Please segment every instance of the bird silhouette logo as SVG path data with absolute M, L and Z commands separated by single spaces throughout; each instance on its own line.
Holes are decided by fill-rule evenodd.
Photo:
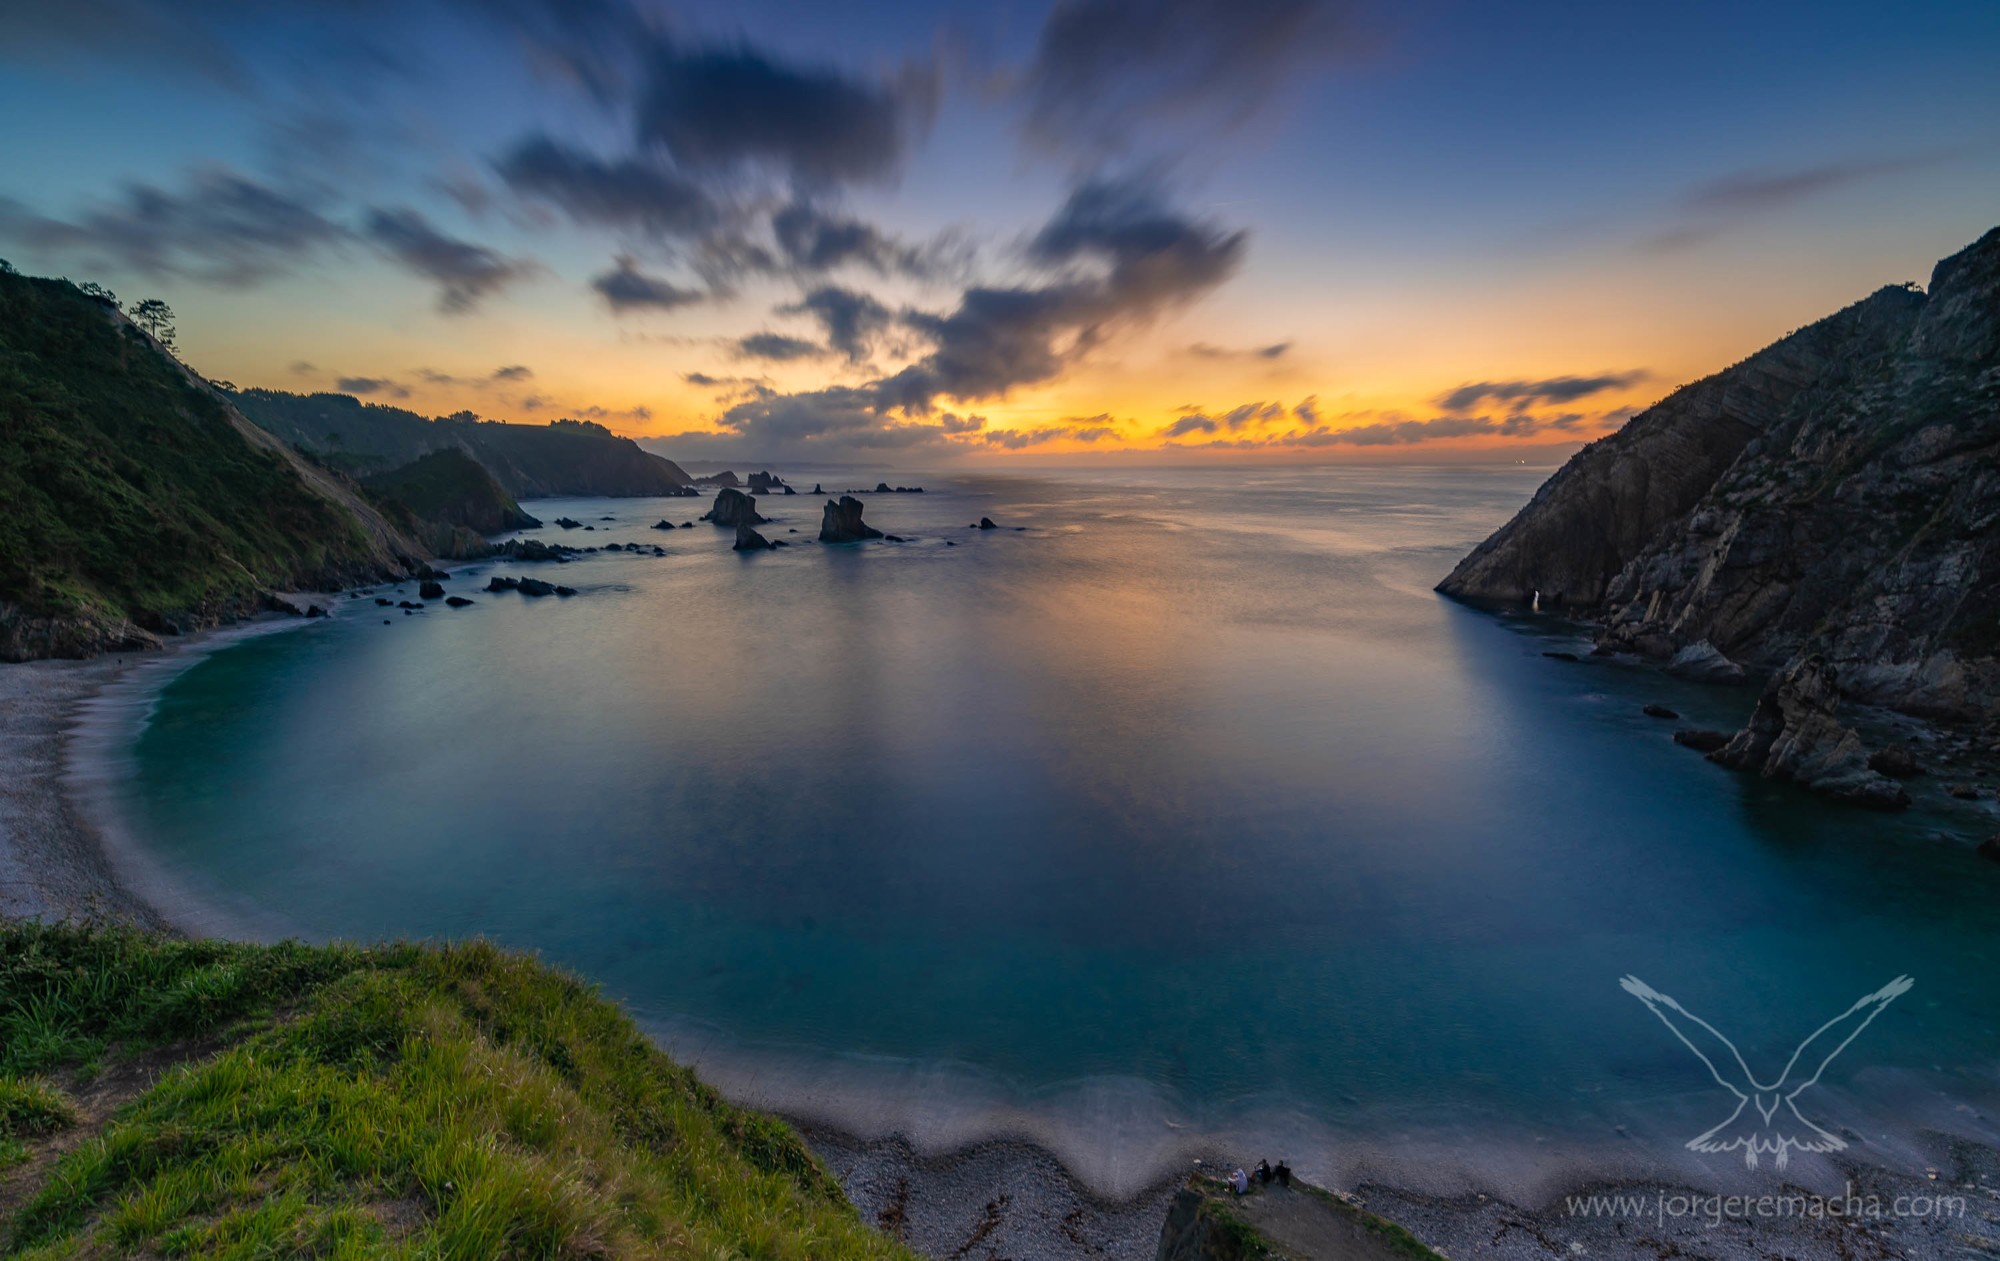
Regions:
M 1685 1144 L 1689 1149 L 1707 1154 L 1742 1150 L 1746 1167 L 1755 1169 L 1764 1155 L 1772 1156 L 1775 1169 L 1786 1169 L 1792 1151 L 1823 1153 L 1845 1149 L 1846 1141 L 1802 1116 L 1796 1104 L 1797 1096 L 1818 1082 L 1828 1065 L 1896 998 L 1909 991 L 1915 981 L 1903 975 L 1857 1001 L 1847 1010 L 1824 1024 L 1798 1046 L 1774 1083 L 1758 1081 L 1733 1042 L 1675 1000 L 1629 974 L 1620 980 L 1620 987 L 1637 998 L 1702 1061 L 1716 1081 L 1738 1098 L 1736 1108 L 1724 1121 Z

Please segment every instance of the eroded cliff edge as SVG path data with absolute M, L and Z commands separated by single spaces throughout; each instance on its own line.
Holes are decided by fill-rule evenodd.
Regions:
M 1994 552 L 2000 513 L 2000 228 L 1936 265 L 1927 291 L 1890 286 L 1721 372 L 1683 388 L 1572 458 L 1515 518 L 1463 560 L 1437 589 L 1459 599 L 1551 609 L 1599 623 L 1601 643 L 1664 659 L 1709 645 L 1759 678 L 1812 651 L 1837 669 L 1842 693 L 1860 700 L 1931 717 L 1978 720 L 2000 715 L 2000 556 Z

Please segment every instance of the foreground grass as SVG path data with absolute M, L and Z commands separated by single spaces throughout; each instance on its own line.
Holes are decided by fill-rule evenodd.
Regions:
M 483 943 L 449 947 L 313 948 L 163 940 L 123 930 L 0 925 L 0 1251 L 29 1258 L 129 1255 L 253 1257 L 517 1257 L 908 1258 L 895 1242 L 863 1226 L 824 1168 L 786 1125 L 732 1106 L 649 1044 L 621 1011 L 574 978 Z M 72 1101 L 140 1056 L 174 1065 L 94 1124 Z

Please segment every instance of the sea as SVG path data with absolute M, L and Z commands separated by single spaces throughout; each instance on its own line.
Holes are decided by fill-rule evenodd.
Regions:
M 1523 466 L 1125 467 L 1007 472 L 781 469 L 800 490 L 922 484 L 924 493 L 860 493 L 868 522 L 902 540 L 818 544 L 821 496 L 760 496 L 777 551 L 734 553 L 731 532 L 697 522 L 707 500 L 550 499 L 523 505 L 549 525 L 524 535 L 604 550 L 563 564 L 463 563 L 445 585 L 475 602 L 408 613 L 375 600 L 417 600 L 415 583 L 334 597 L 332 618 L 233 639 L 129 695 L 106 792 L 149 890 L 193 931 L 320 940 L 492 938 L 584 975 L 732 1096 L 867 1138 L 898 1134 L 930 1152 L 1003 1137 L 1040 1143 L 1105 1196 L 1129 1195 L 1197 1159 L 1284 1158 L 1316 1176 L 1524 1192 L 1597 1176 L 1741 1180 L 1742 1156 L 1685 1149 L 1738 1103 L 1624 978 L 1676 999 L 1773 1082 L 1808 1035 L 1899 976 L 1912 978 L 1795 1102 L 1855 1157 L 1909 1168 L 1939 1131 L 1987 1136 L 2000 1085 L 2000 867 L 1971 854 L 1995 816 L 1919 784 L 1919 807 L 1899 816 L 1861 812 L 1713 765 L 1670 739 L 1675 728 L 1740 726 L 1755 692 L 1680 683 L 1641 661 L 1592 657 L 1583 631 L 1552 616 L 1464 607 L 1432 592 L 1459 557 L 1516 511 L 1551 470 Z M 576 588 L 569 599 L 484 591 L 492 575 L 534 576 Z

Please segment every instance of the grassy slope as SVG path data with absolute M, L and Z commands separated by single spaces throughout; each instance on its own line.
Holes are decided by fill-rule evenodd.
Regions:
M 0 657 L 88 650 L 119 638 L 125 620 L 152 631 L 205 624 L 248 610 L 264 589 L 303 585 L 316 576 L 366 567 L 375 550 L 358 520 L 306 486 L 286 458 L 245 441 L 214 394 L 194 383 L 144 337 L 63 281 L 0 274 L 0 568 L 0 610 Z
M 863 1226 L 828 1173 L 785 1125 L 731 1106 L 648 1043 L 624 1014 L 577 980 L 491 946 L 323 948 L 173 941 L 122 930 L 16 925 L 0 927 L 0 1243 L 10 1256 L 267 1256 L 908 1258 L 897 1243 Z M 135 1060 L 175 1063 L 108 1115 L 93 1120 L 79 1101 Z
M 364 475 L 378 473 L 408 463 L 427 452 L 451 446 L 463 447 L 491 472 L 507 492 L 517 497 L 557 495 L 663 495 L 691 480 L 682 468 L 591 422 L 559 422 L 549 425 L 525 425 L 488 421 L 432 420 L 401 408 L 362 402 L 346 394 L 300 394 L 251 388 L 234 396 L 239 407 L 256 423 L 289 442 Z
M 468 528 L 483 535 L 536 526 L 540 521 L 521 510 L 518 504 L 475 459 L 458 448 L 444 448 L 391 471 L 364 480 L 369 491 L 409 510 L 419 519 Z

